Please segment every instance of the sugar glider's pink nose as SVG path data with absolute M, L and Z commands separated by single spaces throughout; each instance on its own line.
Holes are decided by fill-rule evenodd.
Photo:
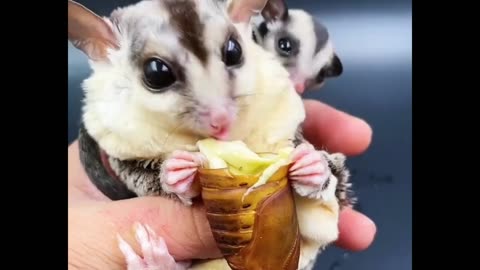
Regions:
M 220 109 L 216 109 L 211 111 L 209 117 L 209 121 L 211 133 L 212 136 L 218 139 L 224 139 L 228 134 L 231 122 L 231 118 L 227 110 Z
M 301 82 L 303 83 L 297 83 L 295 84 L 295 88 L 297 92 L 297 93 L 302 94 L 303 94 L 303 93 L 305 90 L 305 83 Z

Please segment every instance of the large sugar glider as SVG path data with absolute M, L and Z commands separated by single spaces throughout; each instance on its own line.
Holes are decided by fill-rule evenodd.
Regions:
M 265 0 L 240 1 L 228 7 L 215 0 L 145 0 L 113 11 L 109 17 L 100 17 L 81 5 L 69 0 L 69 40 L 88 57 L 92 73 L 83 83 L 85 94 L 82 122 L 79 139 L 81 161 L 90 179 L 101 191 L 114 200 L 129 198 L 136 196 L 165 196 L 189 205 L 198 194 L 191 187 L 198 168 L 204 160 L 195 145 L 199 139 L 210 137 L 222 140 L 241 140 L 256 152 L 273 152 L 286 146 L 296 147 L 291 157 L 295 161 L 288 175 L 296 193 L 297 210 L 302 240 L 299 270 L 312 269 L 318 250 L 337 239 L 339 209 L 351 201 L 349 195 L 348 171 L 344 166 L 345 157 L 341 153 L 331 154 L 317 150 L 301 136 L 301 125 L 305 117 L 303 102 L 295 90 L 287 71 L 272 54 L 264 50 L 252 40 L 250 18 L 265 6 Z M 136 227 L 137 239 L 145 256 L 135 254 L 129 244 L 120 239 L 119 246 L 126 258 L 127 269 L 137 270 L 156 269 L 188 269 L 186 264 L 174 261 L 163 241 L 145 224 Z M 192 265 L 189 269 L 229 269 L 223 258 Z
M 294 83 L 296 89 L 300 94 L 307 90 L 318 89 L 322 87 L 327 79 L 338 77 L 343 73 L 343 65 L 335 50 L 330 34 L 326 26 L 308 12 L 308 11 L 300 9 L 289 9 L 285 0 L 269 0 L 262 12 L 254 17 L 252 21 L 254 25 L 253 30 L 253 39 L 265 49 L 273 53 L 278 60 L 287 68 Z

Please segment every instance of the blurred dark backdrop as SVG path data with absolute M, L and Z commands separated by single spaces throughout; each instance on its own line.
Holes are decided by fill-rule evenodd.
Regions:
M 412 107 L 411 103 L 412 87 L 412 59 L 411 0 L 345 0 L 341 1 L 331 0 L 316 1 L 298 0 L 289 2 L 291 8 L 303 8 L 315 14 L 329 28 L 339 55 L 344 63 L 345 73 L 338 79 L 330 82 L 319 92 L 310 93 L 305 97 L 319 99 L 345 111 L 365 119 L 373 128 L 373 139 L 371 147 L 365 154 L 352 158 L 347 162 L 353 171 L 353 182 L 359 198 L 359 210 L 371 217 L 376 222 L 378 230 L 375 242 L 368 250 L 356 253 L 346 252 L 334 247 L 327 249 L 318 261 L 316 269 L 342 270 L 406 270 L 411 269 L 412 221 L 411 206 L 412 168 L 411 164 L 412 154 Z M 89 73 L 86 58 L 69 45 L 69 104 L 68 143 L 76 139 L 79 120 L 82 94 L 80 83 Z M 137 1 L 117 0 L 84 0 L 80 2 L 101 15 L 107 15 L 114 6 L 127 4 Z

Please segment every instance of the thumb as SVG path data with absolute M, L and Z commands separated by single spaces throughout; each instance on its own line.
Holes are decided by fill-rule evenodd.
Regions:
M 108 263 L 124 266 L 125 259 L 118 246 L 117 234 L 121 237 L 141 256 L 140 244 L 136 241 L 133 227 L 136 222 L 149 226 L 159 236 L 165 240 L 169 252 L 177 261 L 198 258 L 213 258 L 222 256 L 215 244 L 203 207 L 195 205 L 190 207 L 186 206 L 179 202 L 164 198 L 156 197 L 142 197 L 128 200 L 104 202 L 94 202 L 69 208 L 69 233 L 70 249 L 75 245 L 81 249 L 90 249 L 79 252 L 78 256 L 87 256 L 89 261 L 93 255 L 102 258 L 107 258 Z M 78 251 L 68 252 L 76 255 Z

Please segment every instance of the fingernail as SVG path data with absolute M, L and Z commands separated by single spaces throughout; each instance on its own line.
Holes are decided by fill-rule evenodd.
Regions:
M 367 227 L 372 227 L 376 229 L 376 225 L 373 220 L 368 217 L 364 216 L 366 217 L 362 219 L 361 225 Z

